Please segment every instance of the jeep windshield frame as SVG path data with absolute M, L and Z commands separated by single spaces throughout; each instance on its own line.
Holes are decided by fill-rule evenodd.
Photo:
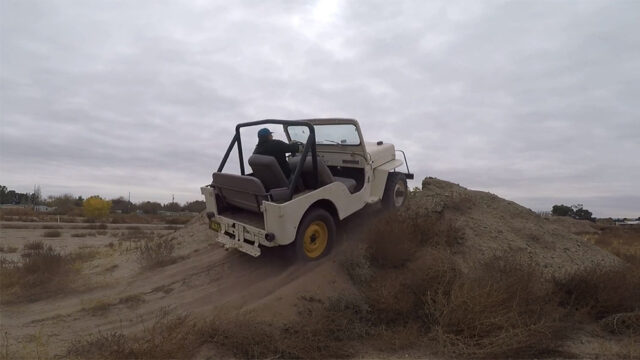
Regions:
M 344 123 L 335 123 L 333 124 L 314 124 L 317 139 L 316 140 L 316 145 L 333 145 L 353 147 L 357 147 L 363 145 L 357 128 L 354 124 Z M 285 126 L 285 130 L 289 140 L 298 141 L 304 142 L 304 138 L 306 137 L 304 126 L 297 125 Z
M 312 162 L 313 180 L 314 178 L 313 188 L 317 190 L 318 186 L 317 158 L 315 128 L 313 124 L 304 120 L 291 120 L 266 119 L 256 121 L 241 123 L 236 125 L 235 134 L 231 141 L 219 166 L 216 172 L 222 172 L 233 149 L 237 145 L 239 162 L 241 175 L 245 176 L 245 170 L 240 129 L 247 127 L 272 124 L 273 125 L 282 125 L 285 129 L 289 126 L 305 126 L 309 131 L 309 135 L 304 143 L 304 147 L 302 152 L 299 166 L 296 167 L 294 174 L 290 177 L 288 187 L 288 198 L 291 199 L 301 174 L 305 160 L 310 156 Z

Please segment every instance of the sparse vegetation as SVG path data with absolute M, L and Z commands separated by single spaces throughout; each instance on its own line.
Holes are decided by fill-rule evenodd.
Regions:
M 589 237 L 593 242 L 597 246 L 612 253 L 621 259 L 630 264 L 640 267 L 640 227 L 633 227 L 623 228 L 616 226 L 606 226 L 601 228 L 600 232 L 597 235 Z
M 155 239 L 151 240 L 147 239 L 141 242 L 137 250 L 137 259 L 142 267 L 147 268 L 161 267 L 175 263 L 178 259 L 173 254 L 175 249 L 175 245 L 171 239 L 167 238 L 163 238 L 161 239 Z
M 87 261 L 95 257 L 95 253 L 84 251 L 64 255 L 41 241 L 33 241 L 25 244 L 19 262 L 0 258 L 0 291 L 2 295 L 0 301 L 4 303 L 18 301 L 35 301 L 70 290 L 79 271 L 77 264 Z

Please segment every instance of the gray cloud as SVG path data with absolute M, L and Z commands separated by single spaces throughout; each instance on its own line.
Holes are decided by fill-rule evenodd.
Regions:
M 173 192 L 181 202 L 199 198 L 199 186 L 206 183 L 230 140 L 235 123 L 262 118 L 297 118 L 327 116 L 358 117 L 366 137 L 393 142 L 408 151 L 410 164 L 418 177 L 435 176 L 508 197 L 536 209 L 545 209 L 557 202 L 580 202 L 600 216 L 640 216 L 637 194 L 640 183 L 640 113 L 636 100 L 640 95 L 640 26 L 637 21 L 640 5 L 636 2 L 557 2 L 553 1 L 483 2 L 375 2 L 360 3 L 337 1 L 305 2 L 128 2 L 4 1 L 0 6 L 0 59 L 1 183 L 26 191 L 39 182 L 46 193 L 68 192 L 114 196 L 132 191 L 137 199 L 168 200 Z

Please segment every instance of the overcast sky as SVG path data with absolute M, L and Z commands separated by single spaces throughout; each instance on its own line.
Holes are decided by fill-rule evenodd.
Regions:
M 409 164 L 417 179 L 432 176 L 455 182 L 469 188 L 490 191 L 536 210 L 549 209 L 554 203 L 581 203 L 598 216 L 640 216 L 640 1 L 391 1 L 174 1 L 0 1 L 0 58 L 1 184 L 20 191 L 29 191 L 39 183 L 45 195 L 66 193 L 112 197 L 132 193 L 132 200 L 181 201 L 200 199 L 199 187 L 207 183 L 228 145 L 236 123 L 266 118 L 352 117 L 359 120 L 366 140 L 383 140 L 407 151 Z

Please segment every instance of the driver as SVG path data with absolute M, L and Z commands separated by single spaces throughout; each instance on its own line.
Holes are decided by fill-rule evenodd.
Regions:
M 258 143 L 255 148 L 253 154 L 272 156 L 276 159 L 285 176 L 289 178 L 291 174 L 291 170 L 286 159 L 286 154 L 291 152 L 293 156 L 299 151 L 299 145 L 295 144 L 289 144 L 280 140 L 274 140 L 271 131 L 267 128 L 263 128 L 258 131 Z

